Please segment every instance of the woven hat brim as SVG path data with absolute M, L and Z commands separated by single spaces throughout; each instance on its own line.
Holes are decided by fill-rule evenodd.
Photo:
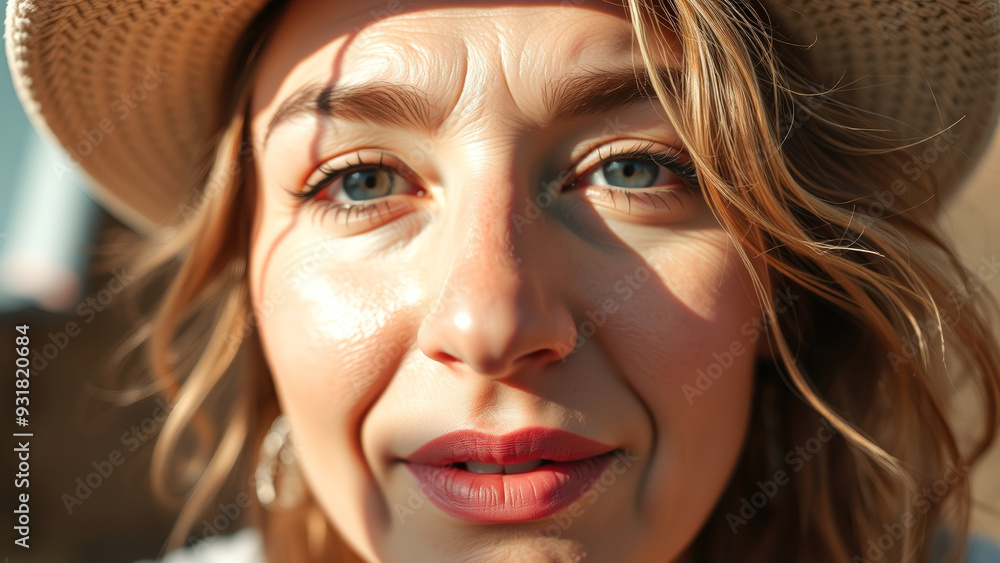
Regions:
M 108 0 L 10 0 L 6 17 L 6 52 L 17 92 L 34 123 L 63 146 L 93 180 L 95 197 L 126 222 L 143 231 L 172 223 L 192 200 L 191 193 L 222 125 L 220 112 L 231 85 L 225 83 L 232 55 L 244 31 L 269 0 L 174 0 L 161 2 Z M 934 165 L 947 168 L 948 188 L 957 185 L 983 150 L 997 121 L 1000 55 L 997 5 L 995 1 L 786 0 L 765 2 L 768 12 L 782 31 L 808 45 L 814 71 L 829 85 L 853 83 L 857 105 L 908 127 L 915 137 L 933 135 L 955 124 L 956 150 Z
M 948 198 L 960 186 L 986 148 L 1000 116 L 1000 7 L 995 0 L 969 0 L 947 1 L 920 0 L 769 0 L 766 7 L 781 35 L 795 45 L 804 45 L 811 70 L 826 88 L 845 91 L 840 99 L 870 114 L 877 123 L 896 136 L 916 143 L 933 137 L 933 141 L 917 145 L 917 161 L 899 175 L 910 180 L 933 168 L 940 182 L 941 197 Z
M 172 223 L 190 202 L 191 192 L 217 137 L 228 85 L 226 81 L 232 54 L 245 29 L 269 0 L 213 0 L 131 1 L 13 0 L 8 3 L 5 33 L 7 55 L 15 87 L 29 117 L 38 129 L 61 144 L 92 180 L 92 194 L 109 210 L 130 225 L 144 231 Z

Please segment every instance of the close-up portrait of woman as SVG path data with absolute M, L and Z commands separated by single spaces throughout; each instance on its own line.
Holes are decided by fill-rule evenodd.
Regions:
M 959 226 L 993 226 L 999 203 L 960 216 L 952 210 L 969 178 L 1000 169 L 986 157 L 1000 110 L 1000 1 L 977 0 L 7 0 L 5 36 L 10 82 L 29 121 L 68 161 L 108 218 L 86 251 L 103 277 L 84 283 L 59 318 L 30 307 L 2 315 L 6 367 L 3 415 L 34 417 L 11 427 L 8 545 L 11 561 L 267 562 L 982 563 L 1000 561 L 1000 461 L 990 461 L 1000 422 L 1000 351 L 989 281 L 1000 268 L 996 255 L 958 242 Z M 35 289 L 62 274 L 20 254 L 1 275 Z M 59 230 L 62 196 L 49 195 L 41 206 L 47 232 Z M 160 514 L 141 548 L 127 521 Z M 56 555 L 38 555 L 72 530 L 84 539 Z M 30 491 L 13 476 L 32 447 Z M 116 410 L 138 406 L 137 414 L 109 423 Z M 1000 197 L 994 174 L 986 197 Z

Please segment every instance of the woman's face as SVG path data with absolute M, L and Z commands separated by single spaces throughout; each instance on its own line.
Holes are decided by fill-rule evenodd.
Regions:
M 300 466 L 325 513 L 356 552 L 369 559 L 387 561 L 567 561 L 663 561 L 680 558 L 716 503 L 739 456 L 749 414 L 759 311 L 745 268 L 702 198 L 675 130 L 637 81 L 638 55 L 623 11 L 602 1 L 520 2 L 515 6 L 460 2 L 294 0 L 259 60 L 251 107 L 257 205 L 251 255 L 251 282 L 260 333 L 283 412 L 288 416 Z

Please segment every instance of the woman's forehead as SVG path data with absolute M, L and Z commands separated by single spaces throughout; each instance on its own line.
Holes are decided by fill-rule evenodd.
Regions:
M 257 74 L 251 111 L 257 118 L 268 120 L 281 103 L 304 85 L 359 86 L 375 82 L 411 86 L 447 106 L 456 106 L 461 97 L 476 96 L 498 86 L 508 89 L 517 106 L 528 113 L 540 112 L 544 88 L 583 69 L 593 72 L 630 70 L 639 60 L 623 8 L 603 1 L 520 2 L 514 6 L 500 2 L 410 1 L 361 0 L 349 2 L 292 0 L 265 49 Z

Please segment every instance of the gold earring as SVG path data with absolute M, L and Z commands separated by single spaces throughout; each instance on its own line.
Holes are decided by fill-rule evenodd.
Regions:
M 303 483 L 298 469 L 294 451 L 291 442 L 287 420 L 284 415 L 277 415 L 261 443 L 258 458 L 258 464 L 255 472 L 256 492 L 258 500 L 265 509 L 275 511 L 291 509 L 298 505 L 303 495 Z

